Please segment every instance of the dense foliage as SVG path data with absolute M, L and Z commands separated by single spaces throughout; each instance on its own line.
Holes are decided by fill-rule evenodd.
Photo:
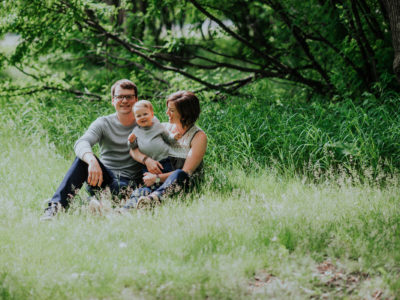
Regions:
M 342 99 L 347 95 L 359 95 L 366 91 L 378 94 L 380 89 L 397 89 L 391 69 L 393 54 L 388 18 L 381 1 L 368 0 L 296 1 L 259 0 L 211 1 L 205 0 L 171 1 L 149 0 L 136 1 L 108 0 L 19 0 L 15 1 L 1 1 L 0 18 L 0 36 L 10 32 L 20 35 L 20 43 L 15 52 L 0 54 L 0 65 L 16 66 L 33 80 L 20 86 L 7 79 L 1 80 L 3 94 L 15 91 L 20 94 L 32 93 L 43 90 L 64 90 L 75 94 L 98 98 L 104 94 L 110 82 L 122 77 L 131 78 L 142 87 L 142 95 L 151 95 L 169 88 L 182 88 L 181 76 L 191 79 L 190 88 L 234 92 L 244 85 L 267 78 L 274 78 L 287 83 L 295 83 L 302 90 Z

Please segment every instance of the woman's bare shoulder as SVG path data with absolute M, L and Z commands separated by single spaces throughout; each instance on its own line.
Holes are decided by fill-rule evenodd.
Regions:
M 207 144 L 207 136 L 203 130 L 198 130 L 200 131 L 197 131 L 192 140 L 192 147 L 193 145 L 194 144 Z
M 195 137 L 200 137 L 201 139 L 205 139 L 203 138 L 207 139 L 207 135 L 206 134 L 203 130 L 199 130 L 196 134 Z

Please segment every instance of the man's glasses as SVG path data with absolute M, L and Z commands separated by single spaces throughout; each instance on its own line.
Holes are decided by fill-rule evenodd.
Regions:
M 118 99 L 116 100 L 118 101 L 122 101 L 124 99 L 129 100 L 127 101 L 132 100 L 135 98 L 135 95 L 114 95 L 114 98 Z

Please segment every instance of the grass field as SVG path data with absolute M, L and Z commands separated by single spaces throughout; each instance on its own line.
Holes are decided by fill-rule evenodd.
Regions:
M 227 189 L 216 188 L 212 181 L 221 183 L 221 179 L 209 177 L 202 190 L 184 198 L 175 198 L 152 212 L 134 212 L 125 216 L 109 212 L 100 217 L 89 214 L 86 204 L 77 204 L 52 222 L 39 222 L 45 199 L 51 195 L 71 162 L 56 153 L 54 146 L 46 141 L 46 133 L 22 133 L 11 120 L 0 125 L 0 181 L 2 183 L 0 197 L 0 299 L 7 299 L 214 299 L 263 299 L 267 297 L 281 299 L 334 298 L 363 299 L 394 299 L 400 296 L 400 232 L 399 177 L 393 176 L 383 187 L 371 180 L 361 184 L 346 175 L 340 176 L 335 175 L 319 184 L 313 184 L 304 178 L 280 175 L 273 169 L 265 169 L 249 174 L 238 169 L 220 170 L 217 174 L 225 174 Z

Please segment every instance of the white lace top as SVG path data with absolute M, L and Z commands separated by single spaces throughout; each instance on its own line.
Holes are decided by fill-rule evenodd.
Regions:
M 173 164 L 175 168 L 182 168 L 188 154 L 191 148 L 191 142 L 197 132 L 202 130 L 195 125 L 193 125 L 190 129 L 186 131 L 180 139 L 173 145 L 171 145 L 170 150 L 169 156 L 177 160 L 172 160 L 172 164 Z M 173 133 L 174 125 L 169 123 L 161 123 L 169 132 Z

